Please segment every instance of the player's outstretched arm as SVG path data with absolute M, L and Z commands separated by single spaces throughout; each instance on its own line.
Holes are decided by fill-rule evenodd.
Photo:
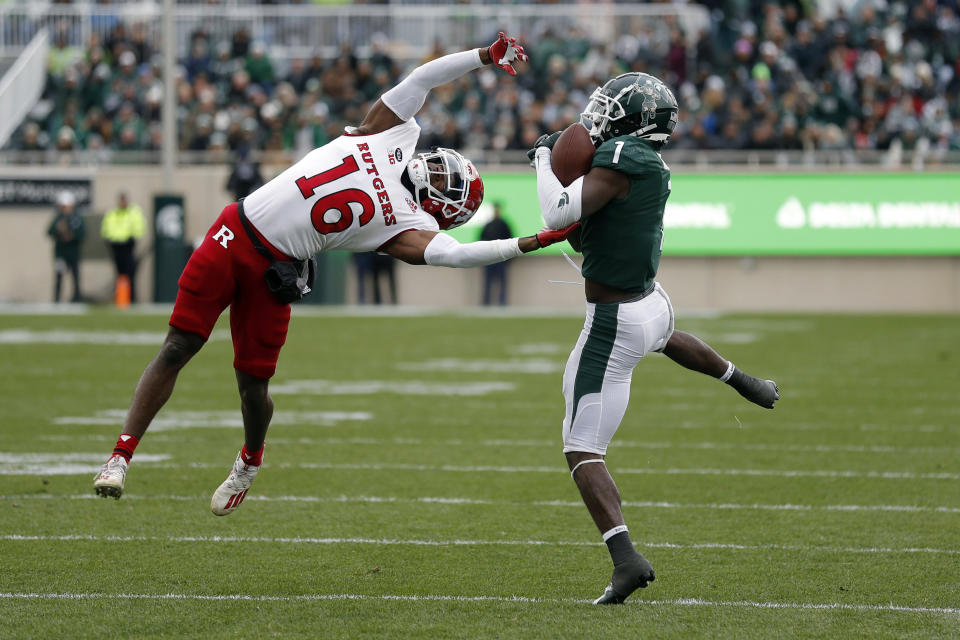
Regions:
M 721 356 L 712 348 L 697 337 L 685 332 L 674 331 L 662 352 L 675 362 L 686 368 L 717 378 L 734 388 L 745 398 L 765 408 L 772 409 L 779 398 L 779 388 L 773 380 L 762 380 L 746 374 Z
M 459 78 L 467 73 L 489 64 L 493 64 L 511 75 L 517 75 L 513 62 L 528 60 L 528 56 L 514 38 L 509 38 L 501 31 L 496 41 L 487 47 L 452 54 L 438 58 L 418 67 L 396 86 L 383 94 L 373 106 L 357 129 L 357 133 L 364 135 L 376 134 L 403 123 L 413 117 L 423 105 L 430 90 Z
M 565 229 L 557 230 L 544 229 L 536 235 L 519 238 L 461 243 L 448 235 L 434 231 L 412 230 L 401 234 L 383 248 L 384 252 L 408 264 L 452 267 L 457 268 L 483 266 L 505 261 L 564 240 L 573 231 L 579 228 L 579 223 Z

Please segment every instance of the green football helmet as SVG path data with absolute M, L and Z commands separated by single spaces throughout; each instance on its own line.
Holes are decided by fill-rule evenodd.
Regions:
M 674 95 L 660 79 L 644 73 L 632 72 L 617 76 L 595 90 L 580 118 L 581 124 L 587 128 L 596 145 L 618 136 L 631 135 L 663 144 L 669 139 L 677 123 L 679 107 Z

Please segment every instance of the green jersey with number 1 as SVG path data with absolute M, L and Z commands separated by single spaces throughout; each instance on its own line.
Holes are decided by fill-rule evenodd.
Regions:
M 658 269 L 663 239 L 663 217 L 665 204 L 670 194 L 670 171 L 653 144 L 632 136 L 620 136 L 606 141 L 597 149 L 591 166 L 611 169 L 622 173 L 630 179 L 629 193 L 623 198 L 613 198 L 600 210 L 583 220 L 581 231 L 581 251 L 584 257 L 582 274 L 585 278 L 620 290 L 640 293 L 647 290 L 653 283 Z

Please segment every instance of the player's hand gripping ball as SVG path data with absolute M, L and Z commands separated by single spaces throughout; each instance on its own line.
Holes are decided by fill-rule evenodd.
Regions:
M 563 132 L 558 131 L 551 134 L 543 134 L 536 140 L 534 146 L 527 152 L 527 156 L 531 163 L 531 166 L 535 166 L 535 157 L 537 149 L 542 146 L 546 147 L 552 150 L 557 140 Z
M 493 64 L 514 77 L 517 73 L 512 63 L 516 61 L 528 61 L 529 57 L 525 52 L 523 46 L 517 44 L 516 38 L 507 38 L 503 32 L 499 32 L 497 41 L 488 47 L 488 53 Z

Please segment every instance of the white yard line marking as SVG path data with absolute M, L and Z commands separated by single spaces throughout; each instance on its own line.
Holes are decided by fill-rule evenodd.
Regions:
M 552 343 L 542 342 L 540 343 L 524 343 L 513 347 L 509 352 L 519 355 L 551 355 L 564 354 L 569 352 L 570 348 L 570 344 Z
M 945 430 L 944 425 L 878 425 L 862 424 L 857 428 L 861 431 L 905 432 L 937 433 Z
M 511 391 L 515 389 L 515 384 L 504 382 L 478 382 L 444 383 L 417 381 L 391 381 L 375 380 L 343 381 L 316 379 L 299 379 L 271 384 L 270 391 L 274 394 L 305 395 L 379 395 L 388 394 L 407 395 L 480 396 L 498 392 Z
M 924 454 L 937 453 L 960 453 L 960 448 L 927 446 L 921 447 L 907 447 L 872 445 L 807 445 L 715 442 L 684 442 L 622 440 L 611 443 L 610 449 L 630 448 L 662 450 L 677 449 L 786 452 L 797 453 L 831 453 L 838 452 L 861 453 L 893 453 L 897 454 L 912 453 Z M 364 437 L 342 438 L 336 437 L 316 438 L 312 437 L 290 438 L 270 438 L 270 443 L 283 444 L 352 445 L 356 444 L 381 446 L 390 445 L 493 447 L 539 447 L 548 448 L 558 446 L 559 440 L 545 439 L 489 439 L 473 440 L 457 438 L 435 440 L 418 438 L 380 438 Z
M 683 450 L 722 450 L 737 451 L 742 450 L 793 453 L 889 453 L 901 455 L 909 453 L 922 454 L 940 453 L 945 454 L 960 453 L 960 447 L 869 445 L 815 445 L 709 442 L 685 442 L 624 440 L 611 443 L 610 449 L 630 448 L 660 450 L 678 449 Z M 459 438 L 441 439 L 430 439 L 406 437 L 383 438 L 369 437 L 306 437 L 269 437 L 270 444 L 297 445 L 364 445 L 379 446 L 400 445 L 423 446 L 508 447 L 535 447 L 550 448 L 558 446 L 559 440 L 545 439 L 488 439 L 472 440 Z M 39 436 L 43 441 L 75 441 L 79 439 L 113 442 L 116 438 L 112 435 L 84 433 L 80 434 L 52 434 Z M 151 437 L 151 441 L 168 442 L 180 442 L 182 438 L 163 435 L 156 438 Z
M 22 345 L 37 344 L 79 344 L 102 345 L 148 345 L 156 347 L 163 342 L 166 332 L 158 332 L 140 331 L 136 332 L 112 331 L 87 331 L 62 329 L 42 330 L 34 330 L 26 328 L 0 329 L 0 344 L 18 344 Z
M 242 416 L 240 410 L 228 411 L 171 411 L 161 412 L 151 423 L 151 433 L 173 430 L 196 428 L 243 427 Z M 321 411 L 278 411 L 273 414 L 272 425 L 322 426 L 335 426 L 344 421 L 367 421 L 373 419 L 373 414 L 368 412 Z M 59 425 L 122 426 L 127 414 L 127 409 L 103 409 L 90 416 L 65 416 L 54 418 L 53 423 Z
M 727 503 L 706 503 L 702 504 L 692 503 L 646 502 L 640 501 L 636 502 L 624 501 L 623 506 L 646 508 L 680 508 L 730 510 L 775 510 L 798 511 L 847 511 L 920 512 L 960 513 L 960 508 L 943 506 L 895 505 L 816 505 L 794 504 L 749 504 Z M 571 503 L 577 506 L 581 503 Z
M 896 480 L 960 480 L 960 474 L 943 472 L 937 473 L 923 473 L 892 471 L 810 470 L 748 469 L 696 468 L 627 468 L 613 467 L 614 471 L 619 474 L 646 475 L 740 476 L 751 477 L 883 479 Z M 399 471 L 477 473 L 485 472 L 508 473 L 569 473 L 565 468 L 550 466 L 507 466 L 481 465 L 473 466 L 412 464 L 408 463 L 278 463 L 270 466 L 277 469 L 344 470 L 367 471 Z M 151 464 L 150 469 L 218 469 L 223 467 L 222 463 L 192 463 L 176 464 Z M 74 471 L 67 468 L 58 471 L 58 475 L 78 475 L 90 472 L 91 467 L 79 465 Z M 47 469 L 38 468 L 32 472 L 28 469 L 18 471 L 16 475 L 48 475 Z
M 126 346 L 137 345 L 159 347 L 166 336 L 166 332 L 136 331 L 124 331 L 116 330 L 106 331 L 63 329 L 37 330 L 26 328 L 0 329 L 0 344 L 16 344 L 21 345 L 44 344 L 63 344 L 114 345 L 122 345 Z M 216 341 L 230 339 L 229 331 L 219 330 L 212 333 L 208 341 Z
M 676 509 L 806 511 L 859 512 L 949 513 L 960 513 L 960 507 L 911 505 L 822 505 L 800 504 L 684 503 L 660 501 L 624 501 L 622 506 L 635 508 Z M 497 505 L 522 507 L 537 506 L 581 508 L 583 502 L 554 500 L 544 501 L 524 501 L 496 500 L 460 497 L 443 497 L 345 496 L 280 495 L 276 496 L 249 495 L 247 501 L 325 503 L 387 503 L 408 504 L 412 503 L 458 505 Z M 100 498 L 92 493 L 66 495 L 43 493 L 30 494 L 0 495 L 0 500 L 99 500 Z M 133 500 L 205 501 L 208 496 L 130 494 L 125 492 L 124 500 Z
M 862 425 L 845 423 L 829 422 L 808 423 L 796 422 L 780 423 L 775 425 L 761 421 L 753 423 L 745 422 L 741 424 L 733 420 L 725 422 L 690 420 L 686 420 L 678 422 L 660 425 L 651 424 L 642 426 L 646 429 L 662 429 L 707 430 L 728 429 L 734 430 L 751 429 L 762 429 L 767 432 L 796 431 L 808 432 L 819 431 L 835 431 L 839 429 L 862 431 L 878 431 L 893 432 L 905 434 L 920 433 L 936 433 L 956 430 L 956 426 L 932 425 L 928 424 L 920 425 L 911 424 L 883 425 Z M 682 410 L 696 406 L 688 403 L 662 404 L 663 408 Z M 951 409 L 949 413 L 955 413 Z
M 841 603 L 795 603 L 773 602 L 737 601 L 712 601 L 695 598 L 690 599 L 639 601 L 650 605 L 671 606 L 694 606 L 726 608 L 730 607 L 743 608 L 820 610 L 884 611 L 890 611 L 920 613 L 937 613 L 955 615 L 960 615 L 960 608 L 934 607 L 910 607 L 892 604 L 882 605 L 853 604 Z
M 249 594 L 198 594 L 68 593 L 0 592 L 0 598 L 24 600 L 86 600 L 103 599 L 126 600 L 180 600 L 286 602 L 352 600 L 420 602 L 488 602 L 543 604 L 588 604 L 592 600 L 572 598 L 543 598 L 520 596 L 472 596 L 439 594 L 423 595 L 381 594 L 311 594 L 280 596 Z M 638 598 L 627 602 L 631 606 L 743 608 L 821 610 L 846 610 L 868 612 L 889 612 L 960 615 L 960 608 L 940 607 L 915 607 L 891 604 L 805 603 L 738 601 L 713 601 L 696 598 L 683 598 L 672 600 L 643 600 Z
M 960 480 L 960 473 L 924 473 L 881 471 L 818 470 L 737 469 L 689 468 L 670 468 L 662 469 L 613 467 L 614 472 L 620 474 L 659 475 L 751 476 L 762 477 L 777 477 L 854 478 L 910 480 L 914 479 L 929 480 Z M 395 463 L 300 463 L 280 466 L 307 469 L 336 470 L 376 470 L 429 471 L 456 472 L 547 473 L 568 473 L 565 468 L 549 466 L 484 466 L 430 465 Z M 198 468 L 207 468 L 205 464 Z
M 0 452 L 0 476 L 6 475 L 38 476 L 92 474 L 97 472 L 110 454 L 98 453 L 36 453 L 32 452 L 14 453 Z M 146 454 L 143 461 L 149 464 L 170 460 L 173 456 L 166 454 Z
M 111 452 L 75 452 L 65 453 L 15 452 L 0 452 L 0 464 L 41 464 L 71 462 L 83 462 L 98 463 L 98 468 L 109 456 Z M 143 454 L 143 462 L 152 462 L 169 460 L 173 457 L 168 454 Z
M 898 454 L 911 453 L 927 454 L 941 452 L 945 453 L 960 452 L 960 448 L 950 447 L 906 447 L 871 445 L 814 445 L 708 442 L 678 443 L 666 442 L 625 441 L 621 443 L 613 442 L 610 447 L 663 449 L 734 450 L 741 450 L 800 453 L 808 452 L 815 453 L 832 453 L 837 452 L 860 453 L 894 453 Z
M 520 374 L 548 374 L 561 371 L 563 367 L 563 361 L 540 358 L 512 358 L 496 359 L 437 358 L 419 362 L 401 362 L 395 364 L 395 369 L 413 371 L 447 371 L 465 373 L 497 373 Z
M 82 534 L 46 535 L 0 534 L 0 540 L 18 542 L 159 542 L 182 543 L 250 543 L 326 545 L 355 544 L 390 546 L 421 546 L 444 547 L 473 546 L 562 546 L 585 547 L 603 546 L 602 542 L 574 541 L 517 540 L 502 539 L 496 540 L 474 540 L 466 539 L 444 540 L 340 537 L 311 537 L 177 536 L 105 536 Z M 960 555 L 960 549 L 829 546 L 774 544 L 749 545 L 728 543 L 681 543 L 657 542 L 638 540 L 635 544 L 644 548 L 684 550 L 697 549 L 744 551 L 781 551 L 815 553 Z

